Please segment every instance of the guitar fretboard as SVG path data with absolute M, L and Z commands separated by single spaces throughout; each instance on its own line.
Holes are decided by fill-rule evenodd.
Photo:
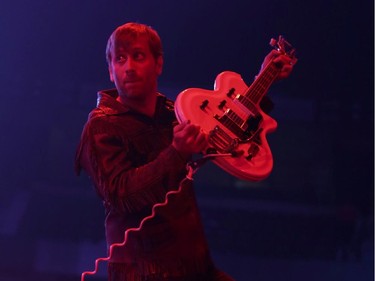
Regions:
M 253 83 L 252 83 L 248 89 L 245 94 L 246 99 L 249 104 L 248 105 L 244 103 L 243 103 L 247 108 L 251 107 L 250 103 L 258 105 L 259 104 L 261 100 L 267 92 L 273 82 L 278 75 L 280 70 L 279 69 L 276 64 L 272 61 L 263 69 L 263 70 L 257 77 Z

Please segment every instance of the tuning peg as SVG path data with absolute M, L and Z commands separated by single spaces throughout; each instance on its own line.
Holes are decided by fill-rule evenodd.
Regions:
M 276 47 L 277 43 L 277 40 L 273 38 L 272 37 L 269 44 L 271 45 L 269 46 Z

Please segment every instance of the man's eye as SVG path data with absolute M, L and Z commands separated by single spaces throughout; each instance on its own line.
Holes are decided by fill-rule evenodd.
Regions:
M 126 61 L 126 57 L 122 55 L 118 55 L 116 58 L 116 61 L 119 62 L 125 62 Z
M 140 52 L 136 52 L 133 57 L 134 57 L 134 59 L 139 61 L 144 59 L 145 57 L 144 53 Z

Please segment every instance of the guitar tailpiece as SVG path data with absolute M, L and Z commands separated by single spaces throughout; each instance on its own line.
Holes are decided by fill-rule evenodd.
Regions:
M 220 154 L 216 153 L 212 153 L 214 154 L 207 154 L 200 158 L 196 160 L 188 162 L 186 166 L 188 172 L 187 173 L 186 178 L 190 180 L 193 180 L 193 175 L 197 172 L 200 167 L 204 165 L 207 161 L 213 159 L 211 158 L 224 157 L 231 157 L 234 155 L 231 153 L 224 153 Z

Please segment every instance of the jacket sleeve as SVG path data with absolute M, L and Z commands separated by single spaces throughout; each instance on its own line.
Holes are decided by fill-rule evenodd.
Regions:
M 78 167 L 82 167 L 88 174 L 95 186 L 99 195 L 103 198 L 105 202 L 110 204 L 122 211 L 129 212 L 139 211 L 145 207 L 152 206 L 156 203 L 164 200 L 166 192 L 171 189 L 177 188 L 180 181 L 186 173 L 185 167 L 186 162 L 171 145 L 165 149 L 152 161 L 138 167 L 134 167 L 130 161 L 128 155 L 132 153 L 129 143 L 118 135 L 110 131 L 108 126 L 103 130 L 100 131 L 94 130 L 92 124 L 87 124 L 81 138 L 81 143 L 76 159 Z

